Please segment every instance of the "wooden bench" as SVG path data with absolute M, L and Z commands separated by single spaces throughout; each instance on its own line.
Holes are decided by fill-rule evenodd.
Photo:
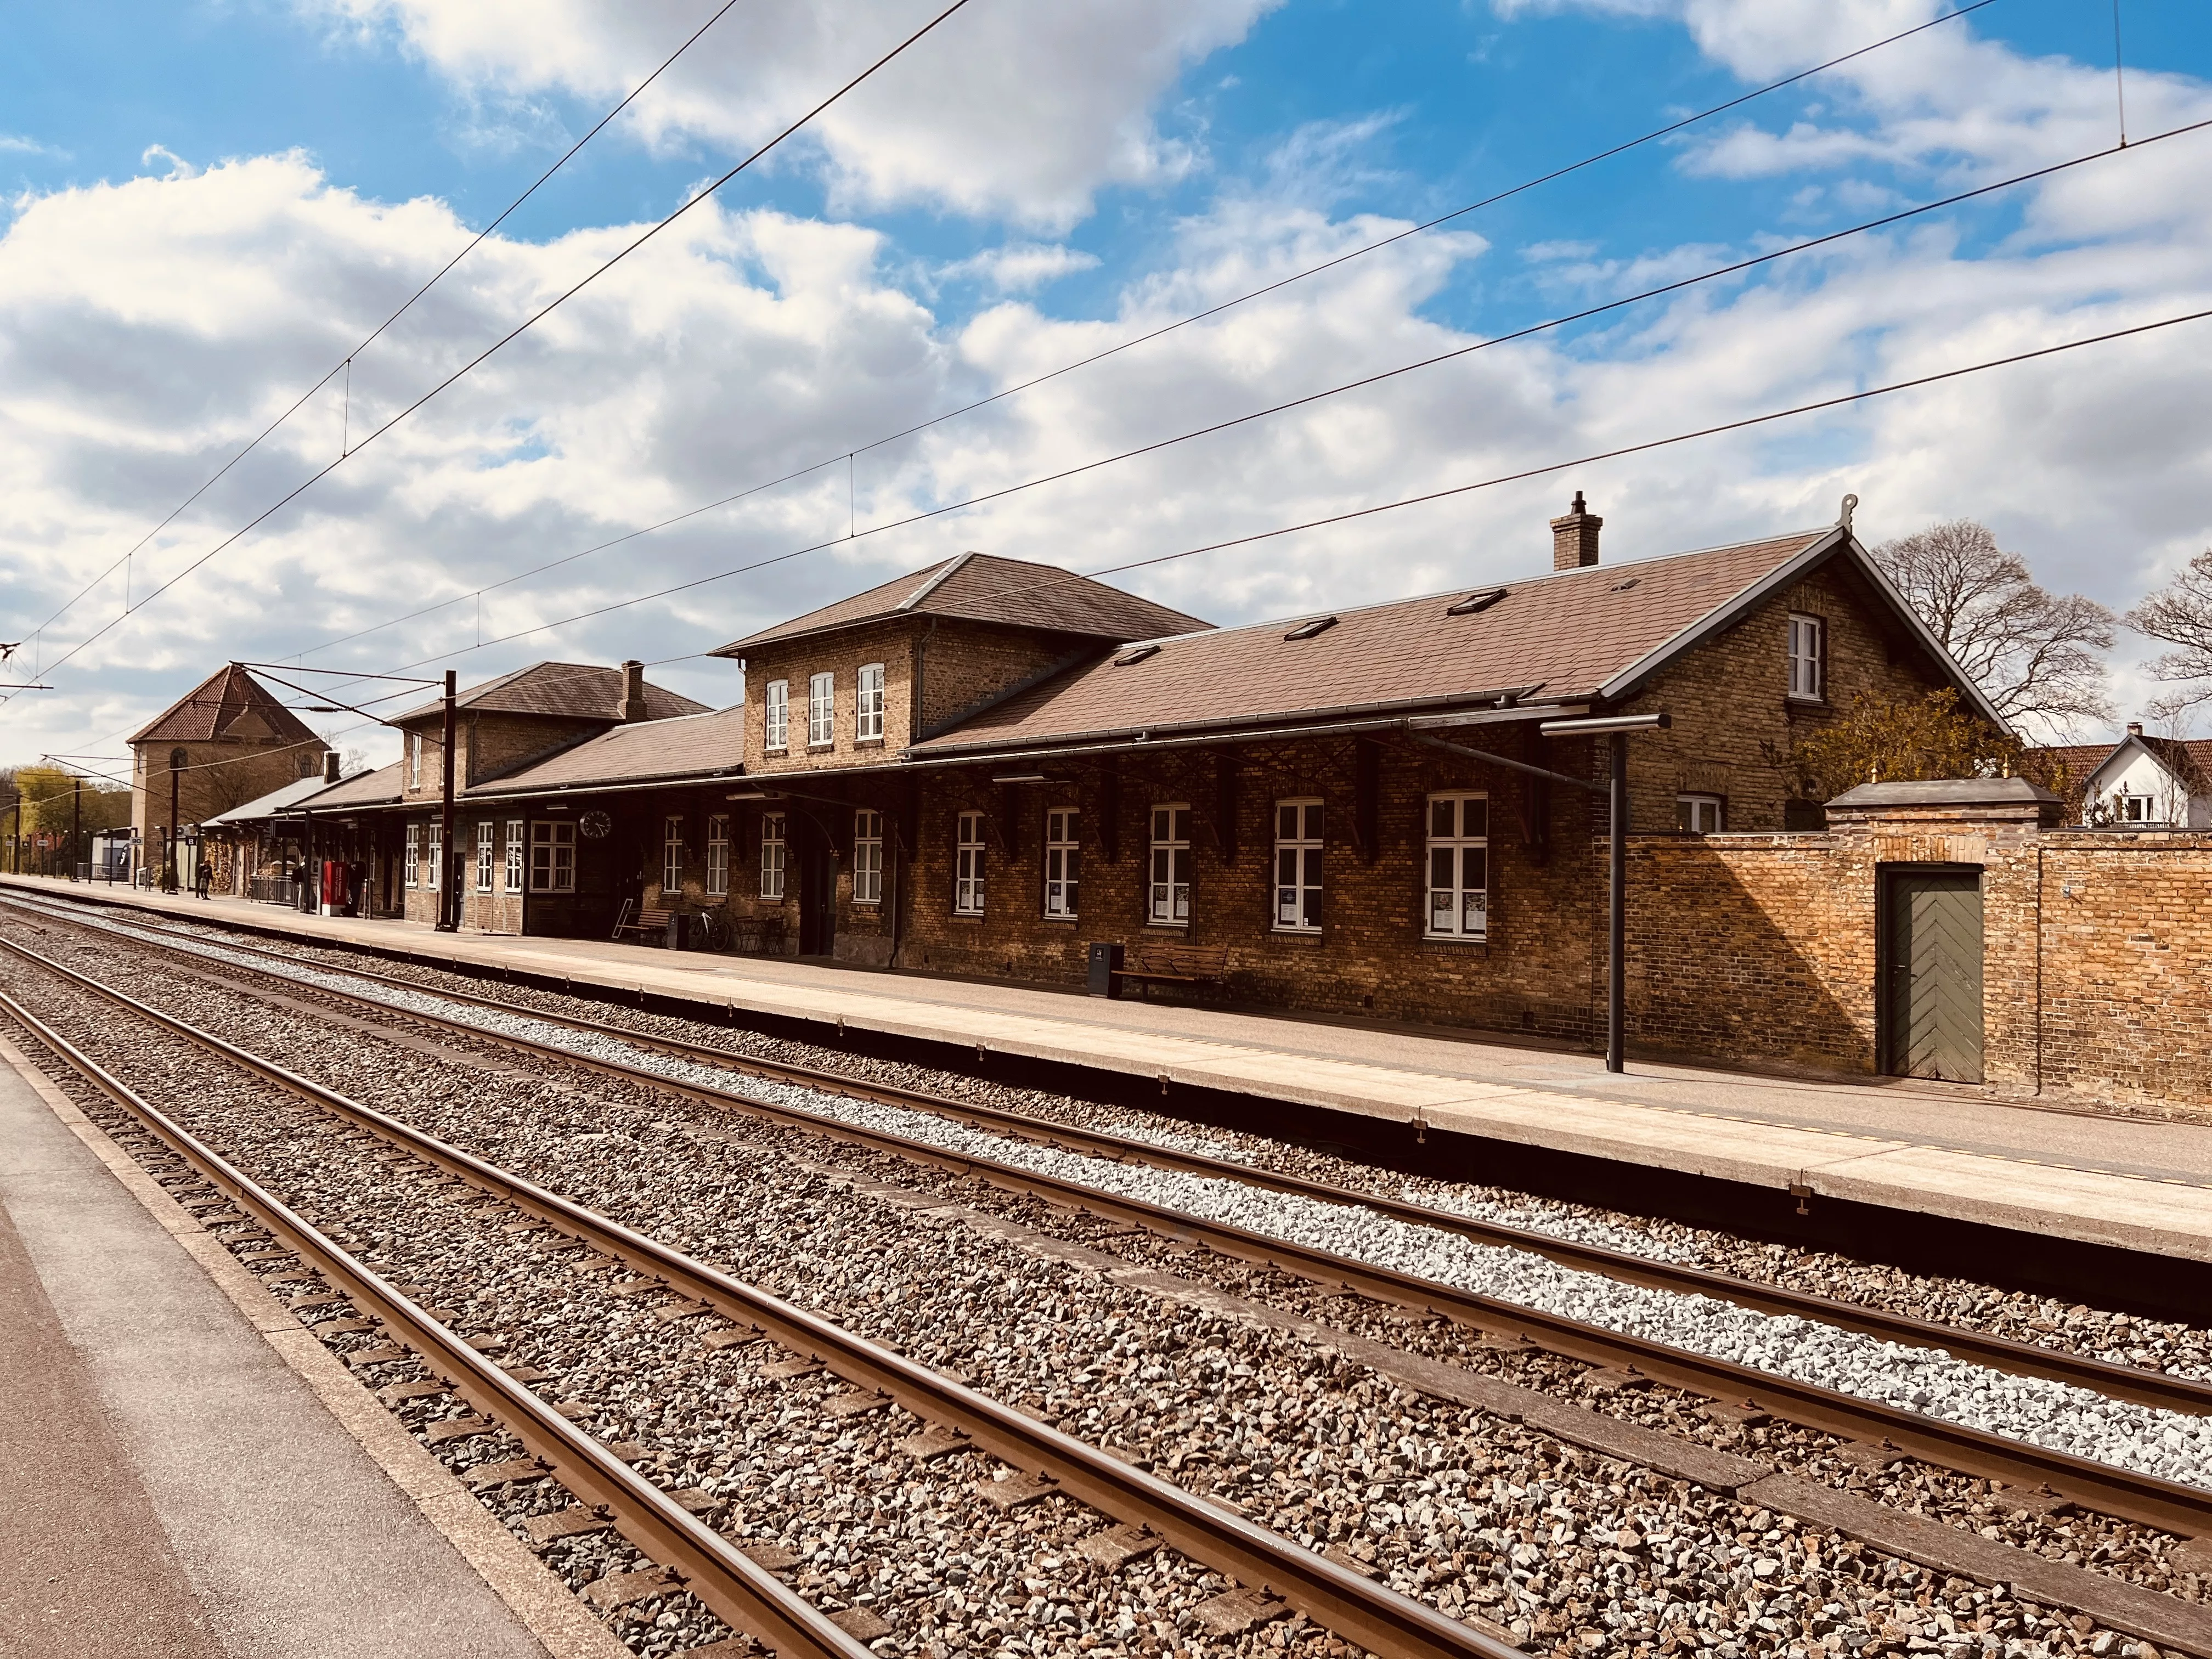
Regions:
M 664 908 L 643 908 L 635 910 L 635 919 L 632 920 L 634 901 L 625 900 L 611 938 L 618 942 L 627 933 L 655 937 L 665 941 L 674 911 Z
M 1113 972 L 1116 980 L 1134 980 L 1147 987 L 1152 982 L 1227 985 L 1229 946 L 1201 946 L 1162 941 L 1145 941 L 1125 945 L 1123 965 Z

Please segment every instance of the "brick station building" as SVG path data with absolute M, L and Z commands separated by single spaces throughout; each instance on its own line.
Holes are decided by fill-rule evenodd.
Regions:
M 1600 562 L 1600 520 L 1577 500 L 1552 526 L 1552 568 L 1481 587 L 1224 629 L 1049 565 L 967 554 L 720 647 L 744 669 L 745 702 L 712 712 L 645 683 L 641 669 L 541 664 L 464 695 L 456 838 L 465 927 L 604 937 L 626 912 L 712 912 L 740 947 L 904 969 L 1079 986 L 1091 945 L 1188 944 L 1219 966 L 1227 994 L 1246 1004 L 1588 1038 L 1603 1018 L 1603 799 L 1516 773 L 1469 750 L 1598 780 L 1604 752 L 1589 739 L 1544 740 L 1540 722 L 1587 714 L 1666 710 L 1674 726 L 1630 740 L 1632 830 L 1679 839 L 1817 829 L 1820 804 L 1795 799 L 1777 757 L 1866 692 L 1893 696 L 1954 684 L 1984 714 L 1993 712 L 1873 565 L 1847 522 L 1632 563 Z M 347 820 L 380 850 L 371 909 L 427 922 L 435 913 L 439 709 L 429 703 L 402 718 L 406 758 L 349 788 Z M 1685 949 L 1727 949 L 1707 933 Z

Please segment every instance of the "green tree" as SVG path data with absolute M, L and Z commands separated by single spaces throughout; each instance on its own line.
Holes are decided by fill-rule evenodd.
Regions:
M 2021 738 L 1960 708 L 1960 690 L 1950 686 L 1916 697 L 1880 697 L 1862 692 L 1842 719 L 1783 750 L 1768 744 L 1767 759 L 1788 774 L 1798 795 L 1825 802 L 1861 783 L 1952 778 L 2024 776 L 2042 786 L 2063 793 L 2057 762 L 2046 754 L 2031 750 Z

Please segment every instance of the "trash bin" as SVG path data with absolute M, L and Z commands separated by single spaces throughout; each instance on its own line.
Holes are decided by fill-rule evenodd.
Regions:
M 669 915 L 666 927 L 666 947 L 673 951 L 687 949 L 690 917 L 683 912 L 673 912 Z
M 1114 975 L 1124 964 L 1124 946 L 1119 943 L 1093 942 L 1089 945 L 1087 994 L 1097 997 L 1115 998 L 1118 993 Z

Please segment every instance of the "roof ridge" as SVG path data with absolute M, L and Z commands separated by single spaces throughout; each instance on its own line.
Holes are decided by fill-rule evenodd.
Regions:
M 915 609 L 952 576 L 979 556 L 974 550 L 969 550 L 950 558 L 942 562 L 915 591 L 893 608 L 895 611 L 908 611 Z

